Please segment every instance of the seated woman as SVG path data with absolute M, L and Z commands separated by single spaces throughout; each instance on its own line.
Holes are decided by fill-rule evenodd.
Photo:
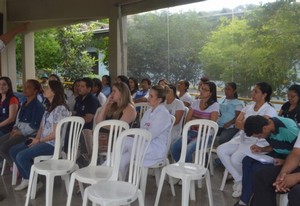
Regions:
M 158 85 L 154 85 L 150 90 L 148 99 L 148 103 L 151 108 L 146 111 L 143 116 L 141 120 L 140 128 L 147 130 L 152 134 L 152 139 L 149 146 L 144 159 L 144 167 L 149 167 L 164 160 L 168 151 L 168 147 L 169 143 L 168 136 L 171 126 L 171 120 L 170 115 L 168 111 L 163 104 L 164 100 L 165 101 L 168 88 L 164 88 Z M 125 142 L 123 151 L 121 159 L 120 171 L 123 181 L 126 177 L 128 166 L 130 161 L 131 149 L 133 142 L 132 138 L 128 137 Z
M 232 196 L 237 198 L 241 195 L 242 187 L 242 162 L 244 157 L 246 156 L 244 152 L 245 145 L 249 145 L 249 147 L 257 142 L 258 139 L 255 137 L 250 137 L 246 136 L 242 130 L 240 133 L 229 141 L 221 145 L 217 149 L 217 154 L 223 164 L 232 176 L 234 180 L 234 183 Z M 276 117 L 277 113 L 275 109 L 271 106 L 269 102 L 271 98 L 272 90 L 271 86 L 265 82 L 257 83 L 252 91 L 252 99 L 254 103 L 247 106 L 243 109 L 238 117 L 237 117 L 235 125 L 238 129 L 243 130 L 244 126 L 244 122 L 247 118 L 252 115 L 264 115 L 270 117 Z
M 103 75 L 102 78 L 102 93 L 107 97 L 110 95 L 111 91 L 111 79 L 109 75 Z
M 237 99 L 238 97 L 236 90 L 237 88 L 236 84 L 234 82 L 230 82 L 226 84 L 225 89 L 225 97 L 223 98 L 219 101 L 220 107 L 220 115 L 218 121 L 219 128 L 217 137 L 216 142 L 217 145 L 220 145 L 231 140 L 234 135 L 240 130 L 234 126 L 236 118 L 237 118 L 241 111 L 243 107 L 243 104 Z
M 136 112 L 134 106 L 134 104 L 128 87 L 125 83 L 121 82 L 117 83 L 113 83 L 112 91 L 104 105 L 103 104 L 101 110 L 99 113 L 96 118 L 96 123 L 98 123 L 104 120 L 111 119 L 115 119 L 122 120 L 128 123 L 129 124 L 133 122 L 135 120 L 136 116 Z
M 291 85 L 288 89 L 288 95 L 287 93 L 288 98 L 288 102 L 284 103 L 281 108 L 278 115 L 292 119 L 298 123 L 299 125 L 300 121 L 300 85 L 294 84 L 295 85 Z
M 26 188 L 27 188 L 29 182 L 30 170 L 33 163 L 33 159 L 38 156 L 45 155 L 52 155 L 54 151 L 55 141 L 55 129 L 58 122 L 62 119 L 71 115 L 68 109 L 66 103 L 64 95 L 64 89 L 62 84 L 58 81 L 49 81 L 48 85 L 45 91 L 44 90 L 44 95 L 48 102 L 47 109 L 44 114 L 38 131 L 35 137 L 29 137 L 31 142 L 26 142 L 27 144 L 22 143 L 14 146 L 10 150 L 10 155 L 14 162 L 15 162 L 22 177 L 22 181 L 19 185 L 14 188 L 17 192 Z
M 190 107 L 191 103 L 193 102 L 193 98 L 192 97 L 188 92 L 189 87 L 190 83 L 188 81 L 184 80 L 180 80 L 178 83 L 179 99 L 183 102 L 186 107 Z
M 39 91 L 41 87 L 40 83 L 36 80 L 31 79 L 26 81 L 23 89 L 23 93 L 26 99 L 24 103 L 22 104 L 17 116 L 15 125 L 13 127 L 10 133 L 8 133 L 0 138 L 0 156 L 6 159 L 12 166 L 12 162 L 9 153 L 10 148 L 15 145 L 26 141 L 27 137 L 30 136 L 35 135 L 39 127 L 42 116 L 44 112 L 44 108 L 42 104 L 38 101 L 37 96 Z
M 0 77 L 0 144 L 1 144 L 3 139 L 1 137 L 5 134 L 9 133 L 12 129 L 15 122 L 19 106 L 19 101 L 18 99 L 15 95 L 14 97 L 12 85 L 10 78 L 6 77 Z
M 166 96 L 166 100 L 164 103 L 165 106 L 171 115 L 175 116 L 176 120 L 175 119 L 174 125 L 171 132 L 170 141 L 171 141 L 170 144 L 171 146 L 179 137 L 180 139 L 181 133 L 184 113 L 185 111 L 185 107 L 182 101 L 178 99 L 178 98 L 175 85 L 169 85 L 170 90 L 168 92 Z
M 139 89 L 138 81 L 137 79 L 133 77 L 129 77 L 129 87 L 131 95 L 133 98 L 136 94 L 136 93 Z
M 200 89 L 200 98 L 194 101 L 191 106 L 186 118 L 186 122 L 187 122 L 194 119 L 208 119 L 216 122 L 218 118 L 219 114 L 219 105 L 217 101 L 216 91 L 216 87 L 215 83 L 211 82 L 207 82 L 203 83 Z M 190 130 L 189 132 L 186 158 L 186 162 L 192 162 L 193 153 L 195 152 L 196 148 L 196 144 L 197 132 L 193 130 Z M 171 153 L 173 157 L 176 162 L 179 160 L 181 153 L 182 142 L 182 138 L 180 138 L 173 144 L 171 149 Z

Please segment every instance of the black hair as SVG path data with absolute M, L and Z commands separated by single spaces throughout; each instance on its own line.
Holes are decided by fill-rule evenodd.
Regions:
M 245 132 L 247 136 L 252 136 L 254 134 L 258 134 L 262 133 L 263 129 L 264 126 L 268 125 L 268 119 L 260 115 L 252 115 L 254 116 L 249 116 L 246 120 L 244 126 L 244 132 Z
M 226 82 L 226 86 L 228 86 L 232 88 L 234 91 L 235 89 L 234 98 L 237 99 L 238 97 L 237 90 L 236 92 L 237 87 L 236 83 L 232 82 L 228 82 L 227 84 Z
M 110 88 L 111 86 L 111 77 L 108 75 L 103 75 L 102 78 L 106 78 L 107 82 L 107 84 Z
M 28 79 L 26 82 L 31 84 L 36 91 L 37 89 L 37 94 L 42 91 L 42 88 L 40 83 L 38 83 L 40 82 L 34 79 Z
M 60 77 L 59 76 L 55 74 L 51 74 L 48 79 L 50 79 L 50 77 L 54 77 L 56 80 L 57 81 L 61 82 Z M 53 80 L 52 79 L 52 81 L 53 81 Z
M 124 82 L 129 88 L 129 80 L 127 76 L 123 75 L 120 75 L 116 77 L 118 78 L 122 81 L 120 82 Z
M 185 92 L 186 90 L 186 93 L 189 88 L 190 84 L 187 80 L 184 80 L 184 84 L 186 88 Z
M 147 85 L 151 85 L 151 80 L 147 78 L 143 78 L 141 82 L 145 81 L 149 84 Z
M 288 89 L 288 91 L 295 91 L 293 92 L 297 93 L 297 95 L 299 98 L 297 103 L 299 106 L 300 102 L 300 85 L 295 84 L 291 85 Z
M 134 88 L 132 91 L 129 86 L 129 89 L 131 93 L 132 96 L 139 88 L 138 84 L 138 80 L 137 79 L 133 77 L 129 77 L 129 80 L 132 80 L 134 83 Z
M 262 93 L 265 94 L 266 94 L 265 101 L 266 102 L 268 102 L 269 103 L 271 99 L 272 92 L 273 92 L 272 88 L 270 84 L 266 82 L 260 82 L 255 85 L 258 86 Z
M 97 90 L 96 95 L 97 97 L 102 90 L 102 84 L 101 80 L 97 78 L 94 78 L 92 79 L 93 83 L 93 87 L 97 87 L 96 86 L 98 87 L 98 92 Z
M 167 86 L 171 89 L 169 90 L 172 91 L 176 99 L 180 99 L 179 98 L 177 95 L 177 89 L 175 85 L 171 84 L 170 84 Z
M 68 110 L 68 106 L 67 106 L 65 97 L 64 93 L 64 89 L 62 83 L 59 81 L 50 81 L 49 80 L 48 85 L 53 92 L 54 93 L 54 97 L 52 102 L 50 105 L 49 101 L 46 105 L 47 107 L 47 111 L 50 112 L 54 110 L 57 106 L 64 105 Z
M 1 76 L 3 77 L 0 77 L 0 80 L 4 80 L 8 86 L 8 90 L 6 94 L 6 97 L 10 97 L 13 96 L 13 92 L 12 83 L 10 78 L 5 76 Z M 0 96 L 1 97 L 2 97 L 1 93 Z
M 206 105 L 205 109 L 209 108 L 208 107 L 216 102 L 217 102 L 217 93 L 216 84 L 214 82 L 208 81 L 206 82 L 204 82 L 203 85 L 205 84 L 209 86 L 210 91 L 211 95 L 206 104 Z
M 81 81 L 82 81 L 86 83 L 86 87 L 88 88 L 92 88 L 93 87 L 93 83 L 92 79 L 88 77 L 85 77 L 80 80 Z
M 73 83 L 71 89 L 73 93 L 74 91 L 74 90 L 76 83 L 80 82 L 80 79 L 76 79 Z

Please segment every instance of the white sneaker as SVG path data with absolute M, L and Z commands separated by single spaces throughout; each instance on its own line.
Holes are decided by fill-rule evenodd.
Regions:
M 27 179 L 22 179 L 21 183 L 13 189 L 16 191 L 20 191 L 27 188 L 29 183 L 29 180 Z
M 238 182 L 233 185 L 233 190 L 234 190 L 232 194 L 232 197 L 237 198 L 241 196 L 242 190 L 242 183 L 240 182 Z

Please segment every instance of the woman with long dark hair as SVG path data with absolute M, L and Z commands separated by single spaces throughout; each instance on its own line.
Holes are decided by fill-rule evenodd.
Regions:
M 108 75 L 103 75 L 102 78 L 102 93 L 107 97 L 110 95 L 111 91 L 111 77 Z
M 13 94 L 13 90 L 12 85 L 10 78 L 6 77 L 0 77 L 0 137 L 7 133 L 11 131 L 15 122 L 19 106 L 19 101 L 17 97 Z
M 138 81 L 137 79 L 133 77 L 129 77 L 129 86 L 130 92 L 132 97 L 134 97 L 136 93 L 139 89 Z
M 165 106 L 171 115 L 175 116 L 175 120 L 174 125 L 171 132 L 171 146 L 181 135 L 181 131 L 183 122 L 183 118 L 185 110 L 185 107 L 183 102 L 178 98 L 177 93 L 176 86 L 174 85 L 168 85 L 169 90 L 166 96 L 166 99 L 164 103 Z
M 8 161 L 12 166 L 12 162 L 9 153 L 10 148 L 20 143 L 24 143 L 28 136 L 35 135 L 39 127 L 43 114 L 45 110 L 42 104 L 38 101 L 37 96 L 41 88 L 40 84 L 37 80 L 29 79 L 24 85 L 23 89 L 23 93 L 25 98 L 25 102 L 21 106 L 19 111 L 17 115 L 16 121 L 11 131 L 5 135 L 0 138 L 0 156 Z
M 219 114 L 219 105 L 217 101 L 217 94 L 216 87 L 215 83 L 209 81 L 202 84 L 200 88 L 200 97 L 192 103 L 186 118 L 186 122 L 195 119 L 208 119 L 217 122 Z M 194 153 L 196 149 L 196 144 L 197 132 L 191 129 L 189 132 L 187 150 L 186 158 L 186 162 L 192 162 L 193 153 Z M 181 153 L 182 142 L 182 138 L 180 138 L 172 145 L 171 150 L 172 155 L 175 161 L 179 160 Z
M 14 162 L 15 162 L 22 177 L 22 182 L 18 186 L 14 188 L 17 192 L 26 188 L 27 188 L 29 182 L 30 170 L 33 163 L 33 159 L 38 156 L 45 155 L 53 155 L 55 143 L 55 129 L 58 122 L 62 119 L 71 115 L 67 107 L 65 98 L 63 85 L 58 81 L 49 81 L 48 85 L 44 93 L 47 103 L 47 109 L 44 114 L 41 122 L 40 127 L 35 137 L 31 137 L 27 138 L 31 141 L 26 144 L 23 143 L 16 145 L 10 149 L 10 155 Z
M 250 137 L 246 136 L 243 130 L 244 128 L 244 123 L 247 118 L 252 115 L 264 115 L 269 117 L 273 117 L 277 116 L 277 112 L 270 103 L 272 93 L 272 89 L 270 85 L 266 82 L 258 82 L 254 87 L 252 91 L 252 100 L 255 102 L 243 108 L 241 112 L 237 118 L 235 123 L 235 127 L 241 130 L 240 133 L 229 141 L 221 145 L 217 148 L 217 152 L 218 156 L 225 167 L 233 177 L 234 181 L 233 191 L 232 196 L 236 198 L 240 196 L 242 191 L 242 159 L 246 156 L 244 150 L 245 146 L 249 145 L 249 147 L 257 142 L 258 139 L 255 137 Z
M 288 96 L 288 101 L 282 105 L 281 110 L 280 110 L 278 115 L 281 116 L 293 119 L 294 120 L 299 124 L 300 122 L 300 85 L 294 84 L 295 85 L 291 85 L 288 89 L 288 91 L 287 98 Z

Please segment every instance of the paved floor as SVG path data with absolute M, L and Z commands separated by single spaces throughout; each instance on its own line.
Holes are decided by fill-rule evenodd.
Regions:
M 231 197 L 232 189 L 232 181 L 228 181 L 223 192 L 219 190 L 223 173 L 224 168 L 220 167 L 215 167 L 215 175 L 211 177 L 212 184 L 214 205 L 217 206 L 233 206 L 237 199 Z M 18 192 L 14 191 L 11 185 L 11 175 L 8 170 L 0 179 L 0 193 L 5 195 L 7 197 L 2 201 L 0 202 L 0 206 L 23 206 L 25 202 L 25 198 L 26 190 Z M 176 196 L 174 197 L 172 196 L 171 191 L 169 185 L 165 182 L 161 196 L 159 205 L 164 206 L 166 205 L 179 206 L 181 205 L 181 186 L 177 185 L 175 187 Z M 64 185 L 60 178 L 55 179 L 53 201 L 54 206 L 66 205 L 67 196 Z M 152 176 L 148 176 L 146 196 L 145 199 L 145 206 L 153 206 L 157 190 L 155 183 L 155 178 Z M 197 189 L 196 194 L 196 201 L 190 201 L 189 206 L 209 206 L 205 183 L 204 181 L 202 189 Z M 38 206 L 45 205 L 45 187 L 41 183 L 41 187 L 38 189 L 36 199 L 30 201 L 30 205 L 34 206 Z M 82 200 L 81 196 L 74 193 L 72 201 L 72 206 L 77 206 L 82 205 Z M 139 205 L 136 201 L 133 205 Z

